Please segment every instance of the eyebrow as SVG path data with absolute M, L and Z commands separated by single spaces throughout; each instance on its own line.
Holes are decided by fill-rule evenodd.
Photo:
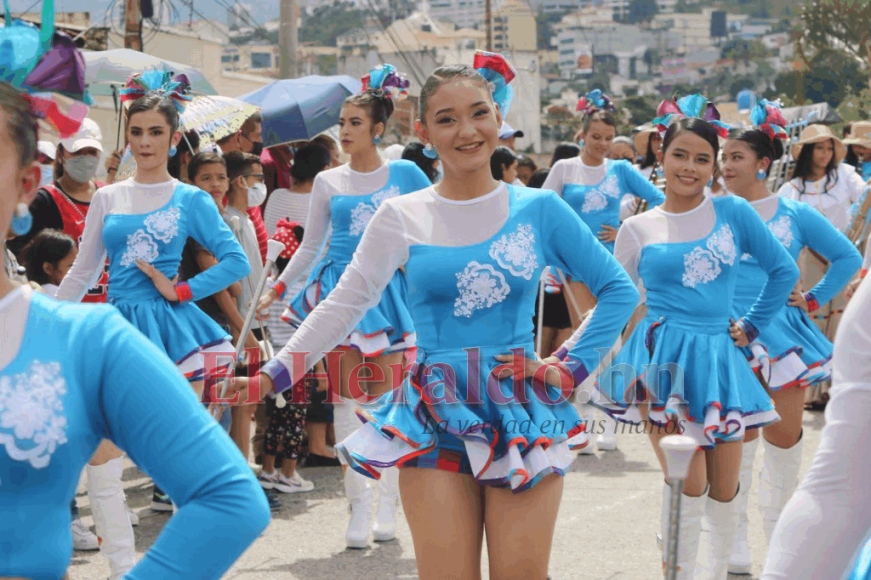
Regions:
M 435 116 L 437 116 L 440 114 L 445 113 L 452 112 L 455 110 L 452 108 L 447 108 L 436 111 Z M 487 105 L 486 101 L 480 101 L 471 105 L 469 108 L 474 108 L 483 105 Z

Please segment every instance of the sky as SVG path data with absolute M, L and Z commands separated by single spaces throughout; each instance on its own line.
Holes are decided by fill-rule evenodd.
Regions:
M 112 4 L 114 0 L 55 0 L 55 11 L 60 12 L 68 12 L 83 11 L 90 12 L 92 24 L 102 22 L 107 8 Z M 222 0 L 220 4 L 215 0 L 193 0 L 195 10 L 208 17 L 226 24 L 227 20 L 227 10 L 223 5 L 233 5 L 237 0 Z M 257 23 L 263 23 L 278 17 L 278 0 L 247 0 L 247 3 L 257 6 L 253 19 Z M 33 12 L 41 10 L 42 0 L 9 0 L 10 9 L 14 15 L 23 11 Z M 183 20 L 188 20 L 190 15 L 189 0 L 170 0 L 181 14 Z M 116 4 L 122 4 L 125 0 L 115 0 Z M 193 19 L 201 19 L 196 14 Z M 152 0 L 157 4 L 158 0 Z

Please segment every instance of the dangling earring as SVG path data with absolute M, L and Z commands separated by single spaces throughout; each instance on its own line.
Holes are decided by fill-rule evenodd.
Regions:
M 169 155 L 170 157 L 174 157 L 177 153 L 177 148 L 176 146 L 172 146 L 169 150 Z
M 423 150 L 423 155 L 430 159 L 438 159 L 438 154 L 437 152 L 431 143 L 427 143 Z
M 380 135 L 375 135 L 372 139 L 372 140 L 375 145 L 379 145 L 382 141 L 382 136 Z
M 711 177 L 707 183 L 707 187 L 712 187 L 713 183 L 713 177 Z
M 22 203 L 17 204 L 15 213 L 11 225 L 12 230 L 16 235 L 21 236 L 27 234 L 31 229 L 33 222 L 32 214 L 30 213 L 28 204 L 22 202 Z
M 585 145 L 585 141 L 581 140 L 577 142 L 579 147 L 584 147 Z
M 764 180 L 767 176 L 766 172 L 761 169 L 756 172 L 756 176 L 757 180 Z
M 663 178 L 664 176 L 664 171 L 661 166 L 657 166 L 655 169 L 655 172 L 658 178 Z

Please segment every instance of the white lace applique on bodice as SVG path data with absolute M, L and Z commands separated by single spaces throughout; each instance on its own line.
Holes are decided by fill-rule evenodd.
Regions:
M 358 237 L 362 235 L 375 212 L 386 199 L 397 197 L 401 192 L 399 187 L 394 185 L 383 190 L 375 194 L 366 202 L 360 202 L 351 212 L 351 218 L 350 235 Z
M 456 274 L 458 280 L 457 284 L 459 295 L 454 304 L 454 315 L 470 318 L 474 311 L 490 307 L 503 301 L 510 292 L 510 288 L 506 281 L 505 276 L 491 265 L 487 264 L 482 265 L 476 261 L 471 261 L 462 272 Z
M 721 264 L 734 265 L 737 251 L 733 233 L 728 224 L 722 226 L 715 232 L 709 236 L 706 242 L 706 249 L 697 246 L 684 257 L 684 272 L 682 280 L 684 286 L 694 288 L 699 284 L 707 283 L 716 279 L 722 272 Z
M 530 280 L 534 272 L 538 267 L 538 262 L 535 252 L 535 236 L 531 226 L 527 224 L 520 224 L 514 233 L 503 235 L 491 245 L 489 255 L 504 269 L 508 270 L 512 275 Z

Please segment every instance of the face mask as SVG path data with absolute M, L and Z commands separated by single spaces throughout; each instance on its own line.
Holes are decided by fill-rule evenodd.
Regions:
M 91 154 L 82 156 L 65 159 L 63 164 L 64 169 L 73 180 L 80 183 L 87 183 L 95 176 L 99 163 L 99 159 Z
M 252 144 L 252 148 L 251 153 L 259 157 L 261 154 L 263 150 L 263 143 L 261 142 L 253 142 Z
M 255 183 L 255 185 L 248 187 L 248 207 L 257 207 L 263 204 L 267 196 L 267 190 L 265 184 L 261 182 Z
M 39 187 L 49 184 L 53 182 L 54 174 L 54 170 L 53 165 L 41 165 L 41 179 Z

